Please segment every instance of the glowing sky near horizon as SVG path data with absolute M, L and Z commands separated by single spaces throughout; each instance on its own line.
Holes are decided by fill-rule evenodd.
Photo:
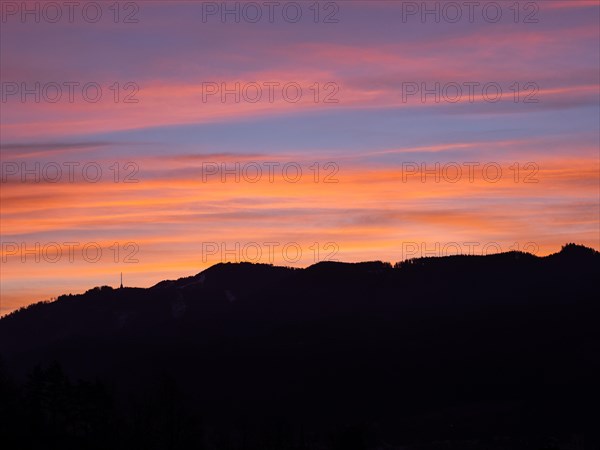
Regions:
M 320 2 L 317 24 L 313 2 L 299 2 L 303 16 L 294 24 L 276 8 L 272 24 L 265 9 L 259 22 L 207 15 L 207 2 L 120 2 L 118 24 L 110 2 L 100 2 L 103 16 L 93 24 L 77 9 L 71 24 L 66 7 L 56 24 L 4 8 L 0 31 L 1 129 L 0 229 L 2 244 L 0 315 L 37 301 L 106 284 L 116 286 L 122 271 L 129 286 L 149 286 L 163 279 L 192 275 L 219 261 L 249 260 L 301 267 L 332 257 L 344 261 L 381 260 L 393 262 L 425 254 L 497 252 L 518 249 L 549 255 L 569 241 L 600 249 L 600 92 L 600 3 L 596 1 L 555 1 L 520 2 L 517 24 L 513 2 L 499 2 L 503 16 L 494 24 L 477 8 L 471 21 L 465 8 L 459 22 L 405 14 L 408 2 L 376 1 Z M 280 86 L 271 102 L 264 83 L 297 84 L 303 89 L 298 102 L 286 101 Z M 207 94 L 207 88 L 224 85 L 247 87 L 239 99 Z M 97 82 L 103 97 L 95 103 L 83 99 L 80 86 Z M 440 101 L 408 91 L 423 84 L 431 89 L 440 84 Z M 502 88 L 500 100 L 492 103 L 493 90 L 484 95 L 480 87 L 489 83 Z M 31 93 L 22 98 L 21 86 L 31 89 L 40 82 L 40 102 Z M 127 82 L 139 87 L 132 97 L 138 103 L 125 103 Z M 53 14 L 47 2 L 28 2 L 29 7 Z M 224 164 L 226 169 L 240 168 L 240 175 L 213 173 Z M 72 103 L 64 83 L 77 82 Z M 263 86 L 262 97 L 253 103 L 256 85 Z M 61 99 L 53 104 L 57 85 L 63 86 Z M 98 182 L 90 182 L 99 166 L 103 172 Z M 456 84 L 464 94 L 453 102 Z M 465 85 L 479 83 L 470 96 Z M 96 247 L 102 248 L 102 256 L 94 263 Z M 293 183 L 298 166 L 303 174 Z M 63 175 L 53 182 L 59 166 Z M 123 23 L 126 16 L 138 23 Z

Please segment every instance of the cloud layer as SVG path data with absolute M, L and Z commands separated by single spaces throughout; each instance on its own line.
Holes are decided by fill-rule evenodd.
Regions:
M 318 16 L 302 2 L 302 18 L 295 24 L 279 11 L 255 24 L 246 17 L 207 15 L 209 2 L 137 2 L 138 10 L 120 11 L 119 22 L 106 7 L 97 24 L 76 13 L 71 24 L 66 14 L 58 23 L 5 14 L 0 34 L 2 95 L 1 150 L 2 314 L 33 301 L 102 284 L 116 284 L 122 270 L 128 284 L 148 286 L 164 278 L 194 273 L 221 260 L 244 259 L 303 266 L 327 258 L 351 261 L 375 259 L 394 261 L 408 257 L 406 243 L 418 243 L 423 254 L 463 251 L 476 253 L 522 249 L 548 255 L 569 240 L 599 248 L 599 52 L 598 3 L 593 1 L 537 2 L 537 8 L 515 10 L 502 3 L 502 17 L 495 23 L 480 10 L 452 24 L 442 3 L 428 2 L 427 9 L 439 8 L 440 21 L 419 11 L 407 16 L 413 2 L 354 1 L 321 8 Z M 138 23 L 123 23 L 130 14 Z M 98 247 L 103 254 L 94 262 Z

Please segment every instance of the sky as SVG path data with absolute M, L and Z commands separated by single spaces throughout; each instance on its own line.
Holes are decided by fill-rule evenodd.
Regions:
M 600 2 L 594 1 L 403 2 L 378 0 L 323 2 L 108 2 L 0 2 L 0 153 L 1 315 L 34 302 L 103 285 L 118 286 L 121 271 L 126 286 L 148 287 L 162 280 L 191 275 L 219 262 L 249 261 L 303 267 L 325 260 L 353 261 L 380 260 L 394 262 L 415 257 L 454 254 L 483 254 L 520 250 L 546 256 L 570 241 L 600 250 Z

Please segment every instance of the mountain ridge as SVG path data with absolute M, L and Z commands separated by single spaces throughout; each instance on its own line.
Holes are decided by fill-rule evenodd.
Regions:
M 563 261 L 567 258 L 581 261 L 596 262 L 600 260 L 600 253 L 595 249 L 576 244 L 566 244 L 558 252 L 543 256 L 537 256 L 530 253 L 519 251 L 512 251 L 487 255 L 465 255 L 461 254 L 444 256 L 421 257 L 408 259 L 394 264 L 378 260 L 374 261 L 351 262 L 335 261 L 321 261 L 304 268 L 300 268 L 261 263 L 241 262 L 221 262 L 207 268 L 196 274 L 179 278 L 175 280 L 169 279 L 161 281 L 147 288 L 132 287 L 116 288 L 109 286 L 99 286 L 92 288 L 81 294 L 62 294 L 53 301 L 44 300 L 27 305 L 0 317 L 0 321 L 39 306 L 52 304 L 67 299 L 84 297 L 99 291 L 113 291 L 132 292 L 136 290 L 144 291 L 177 288 L 182 289 L 203 284 L 209 276 L 218 278 L 243 275 L 245 279 L 261 274 L 290 274 L 294 272 L 301 272 L 312 273 L 338 269 L 344 271 L 359 271 L 363 269 L 375 272 L 400 270 L 418 266 L 435 265 L 442 265 L 454 262 L 478 263 L 484 260 L 515 260 L 524 259 L 528 261 Z
M 112 389 L 116 410 L 111 413 L 129 425 L 138 419 L 125 406 L 130 399 L 158 395 L 157 381 L 165 373 L 178 387 L 188 408 L 203 419 L 187 431 L 193 434 L 199 429 L 216 439 L 220 428 L 231 440 L 241 432 L 236 417 L 255 430 L 268 423 L 269 433 L 278 427 L 271 422 L 274 415 L 290 426 L 325 435 L 344 426 L 358 427 L 366 443 L 370 438 L 374 443 L 357 447 L 315 446 L 334 450 L 414 448 L 404 444 L 417 443 L 415 448 L 532 449 L 537 444 L 520 445 L 520 437 L 590 432 L 599 421 L 597 380 L 600 376 L 600 304 L 597 300 L 600 252 L 572 244 L 545 258 L 519 252 L 485 256 L 455 256 L 413 259 L 393 265 L 381 262 L 351 263 L 323 262 L 301 269 L 243 263 L 218 264 L 190 277 L 158 283 L 150 288 L 94 288 L 81 295 L 63 295 L 53 303 L 38 303 L 0 320 L 0 356 L 15 382 L 27 386 L 37 366 L 52 368 L 57 361 L 71 380 L 99 380 Z M 180 448 L 303 449 L 296 440 L 293 445 L 189 446 Z M 435 444 L 436 440 L 484 439 L 489 440 L 479 446 Z M 103 448 L 134 448 L 119 433 L 124 444 L 112 442 Z M 494 445 L 494 436 L 511 436 L 510 445 Z M 166 414 L 148 405 L 153 415 Z M 398 446 L 385 446 L 381 442 L 395 442 Z M 3 420 L 11 420 L 11 411 Z

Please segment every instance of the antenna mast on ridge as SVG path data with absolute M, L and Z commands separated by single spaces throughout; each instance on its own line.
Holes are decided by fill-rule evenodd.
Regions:
M 121 271 L 120 278 L 120 289 L 124 288 L 123 287 L 123 280 L 122 273 Z

